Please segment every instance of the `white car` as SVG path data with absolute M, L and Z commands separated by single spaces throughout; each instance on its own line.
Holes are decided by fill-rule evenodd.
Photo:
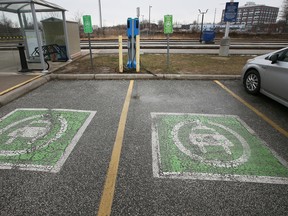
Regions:
M 251 94 L 257 94 L 260 92 L 265 95 L 271 98 L 287 107 L 288 107 L 288 47 L 285 48 L 268 54 L 267 54 L 256 57 L 247 61 L 246 65 L 242 68 L 242 81 L 247 92 Z

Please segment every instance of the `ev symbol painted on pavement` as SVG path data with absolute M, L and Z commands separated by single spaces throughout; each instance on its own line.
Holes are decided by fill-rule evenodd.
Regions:
M 67 128 L 67 120 L 61 116 L 57 116 L 57 118 L 53 120 L 52 114 L 43 114 L 41 115 L 36 115 L 22 119 L 11 124 L 4 128 L 0 130 L 0 135 L 4 134 L 8 131 L 7 140 L 4 144 L 11 146 L 10 149 L 6 147 L 7 150 L 0 150 L 0 156 L 10 156 L 14 155 L 25 154 L 38 150 L 47 146 L 58 139 L 66 132 Z M 53 126 L 51 121 L 55 121 L 59 122 L 61 126 L 59 128 L 54 137 L 52 137 L 46 141 L 41 142 L 41 144 L 37 144 L 36 141 L 45 136 L 49 134 Z M 14 147 L 17 145 L 22 147 L 16 148 Z M 18 143 L 21 142 L 21 145 Z
M 57 109 L 47 110 L 49 109 L 16 109 L 16 110 L 3 117 L 0 121 L 0 168 L 5 169 L 20 169 L 38 171 L 58 172 L 71 152 L 92 119 L 96 112 L 92 111 L 71 110 Z
M 219 146 L 223 147 L 223 148 L 227 154 L 231 155 L 232 154 L 230 148 L 234 146 L 234 144 L 229 141 L 226 137 L 218 133 L 215 129 L 207 127 L 202 125 L 201 122 L 197 121 L 196 124 L 197 126 L 191 129 L 191 134 L 190 132 L 189 138 L 191 142 L 192 145 L 197 145 L 203 153 L 207 153 L 207 149 L 204 147 L 209 146 Z M 199 130 L 204 130 L 203 134 L 198 134 L 196 131 Z M 211 133 L 209 133 L 205 132 L 207 131 Z
M 33 143 L 38 139 L 42 137 L 47 134 L 50 130 L 51 124 L 51 122 L 46 120 L 39 120 L 37 121 L 33 121 L 23 128 L 20 128 L 7 135 L 10 137 L 12 137 L 4 144 L 11 144 L 18 136 L 20 137 L 29 138 L 32 140 L 28 142 L 28 144 L 32 144 Z M 43 124 L 47 126 L 42 127 L 32 126 L 35 124 Z
M 280 184 L 288 184 L 288 171 L 287 162 L 280 158 L 275 152 L 270 150 L 264 142 L 255 133 L 251 128 L 237 116 L 229 115 L 196 114 L 186 113 L 151 113 L 152 121 L 152 148 L 153 170 L 153 176 L 159 178 L 175 178 L 190 179 L 213 180 L 254 182 Z
M 173 128 L 172 133 L 173 140 L 180 151 L 187 155 L 193 159 L 205 164 L 220 167 L 235 167 L 247 162 L 250 156 L 250 150 L 249 146 L 245 140 L 239 134 L 232 130 L 222 125 L 207 121 L 205 126 L 204 123 L 197 120 L 192 122 L 188 121 L 180 122 Z M 243 153 L 240 157 L 235 160 L 231 159 L 231 160 L 224 161 L 225 156 L 230 158 L 232 154 L 231 150 L 234 145 L 227 137 L 227 134 L 231 134 L 235 136 L 235 137 L 243 147 Z M 180 140 L 179 135 L 179 131 L 185 126 L 192 127 L 191 131 L 189 135 L 190 145 L 185 146 Z M 211 152 L 215 151 L 220 157 L 210 160 L 205 158 L 205 153 L 206 155 L 209 148 Z M 193 146 L 197 147 L 201 151 L 202 155 L 193 153 L 198 151 Z M 219 134 L 219 129 L 223 129 L 223 134 Z M 189 150 L 189 146 L 192 147 Z

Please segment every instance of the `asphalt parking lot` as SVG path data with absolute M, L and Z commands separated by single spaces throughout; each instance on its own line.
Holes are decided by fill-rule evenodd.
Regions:
M 109 215 L 111 210 L 111 215 L 287 215 L 288 209 L 288 135 L 288 112 L 287 108 L 262 95 L 257 97 L 246 94 L 239 80 L 226 80 L 219 83 L 209 80 L 186 80 L 84 81 L 60 81 L 54 80 L 0 108 L 0 182 L 1 186 L 0 201 L 0 215 Z M 242 103 L 219 85 L 220 83 L 232 91 L 246 103 Z

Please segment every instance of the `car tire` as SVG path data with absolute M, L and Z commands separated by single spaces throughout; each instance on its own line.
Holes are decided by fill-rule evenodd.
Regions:
M 255 95 L 259 93 L 260 91 L 260 85 L 261 85 L 259 72 L 257 70 L 253 69 L 247 72 L 245 76 L 244 83 L 245 90 L 250 94 Z

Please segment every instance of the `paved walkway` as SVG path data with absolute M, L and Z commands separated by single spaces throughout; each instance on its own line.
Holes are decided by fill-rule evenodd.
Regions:
M 18 51 L 12 50 L 8 50 L 4 51 L 0 51 L 0 96 L 12 89 L 15 89 L 28 83 L 43 74 L 41 71 L 41 64 L 39 63 L 28 63 L 28 68 L 32 70 L 33 71 L 26 73 L 22 73 L 18 72 L 21 68 L 21 64 L 19 58 Z M 52 71 L 60 67 L 64 64 L 67 64 L 63 62 L 50 62 L 49 60 L 50 67 L 50 71 Z
M 18 85 L 24 84 L 34 79 L 40 75 L 18 75 L 14 74 L 12 75 L 1 75 L 0 82 L 0 96 L 1 94 L 1 93 L 16 86 L 20 86 Z

